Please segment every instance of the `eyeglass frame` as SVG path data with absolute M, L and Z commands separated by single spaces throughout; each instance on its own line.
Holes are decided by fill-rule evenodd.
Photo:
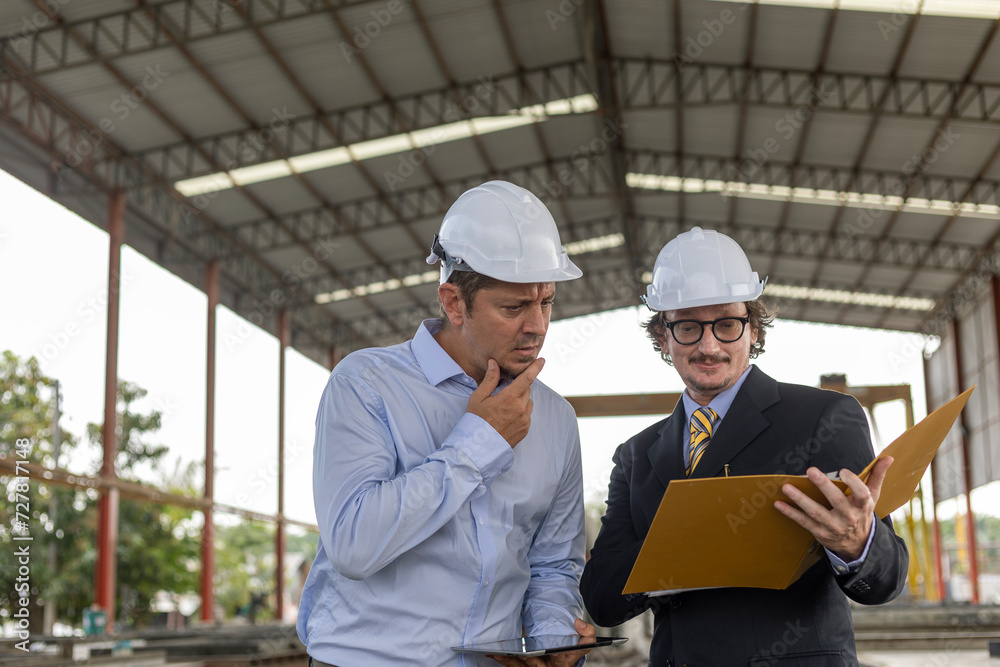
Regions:
M 670 331 L 671 335 L 675 342 L 680 345 L 687 346 L 694 345 L 700 342 L 704 336 L 705 326 L 711 324 L 712 335 L 721 343 L 734 343 L 742 338 L 750 319 L 749 315 L 747 316 L 727 316 L 708 321 L 701 321 L 690 319 L 677 320 L 670 322 L 665 321 L 661 323 Z M 730 319 L 739 321 L 743 324 L 741 330 L 738 336 L 730 340 L 725 340 L 719 337 L 715 330 L 715 325 L 721 321 Z M 695 323 L 700 325 L 700 332 L 698 338 L 693 341 L 685 343 L 680 341 L 674 331 L 674 326 L 682 323 Z

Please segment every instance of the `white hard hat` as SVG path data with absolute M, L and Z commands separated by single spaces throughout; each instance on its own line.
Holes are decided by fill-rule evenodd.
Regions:
M 693 227 L 690 231 L 681 233 L 664 246 L 656 259 L 651 283 L 642 299 L 652 311 L 663 311 L 712 305 L 753 301 L 761 295 L 766 281 L 759 280 L 758 274 L 752 271 L 749 261 L 740 246 L 731 238 L 715 231 Z
M 439 232 L 435 237 L 428 265 L 442 261 L 440 282 L 444 284 L 453 271 L 474 271 L 501 281 L 517 283 L 555 282 L 579 278 L 583 273 L 570 259 L 561 244 L 556 224 L 550 212 L 536 196 L 525 189 L 504 181 L 490 181 L 467 191 L 458 198 L 446 213 Z

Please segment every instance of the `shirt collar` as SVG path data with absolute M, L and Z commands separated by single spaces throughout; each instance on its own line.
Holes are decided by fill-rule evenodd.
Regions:
M 718 416 L 718 420 L 721 422 L 734 400 L 736 395 L 744 382 L 752 366 L 751 364 L 731 386 L 713 397 L 708 406 L 714 410 Z M 687 419 L 701 406 L 690 396 L 686 389 L 682 394 Z
M 436 386 L 445 380 L 456 377 L 460 380 L 464 377 L 470 379 L 462 369 L 438 343 L 434 336 L 441 328 L 442 324 L 441 318 L 431 318 L 423 321 L 418 329 L 411 342 L 411 350 L 416 360 L 428 381 L 432 386 Z

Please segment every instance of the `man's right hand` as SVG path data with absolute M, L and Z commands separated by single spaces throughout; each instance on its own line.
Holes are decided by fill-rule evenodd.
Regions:
M 492 395 L 500 381 L 500 371 L 496 360 L 490 359 L 485 377 L 471 396 L 468 403 L 467 412 L 477 415 L 489 423 L 513 448 L 525 437 L 529 430 L 532 407 L 530 396 L 531 385 L 544 365 L 544 359 L 538 358 L 507 386 L 495 395 Z

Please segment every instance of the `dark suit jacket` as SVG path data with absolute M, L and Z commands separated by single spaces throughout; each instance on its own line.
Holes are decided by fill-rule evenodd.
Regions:
M 853 626 L 847 597 L 864 604 L 883 604 L 898 595 L 907 579 L 908 555 L 904 542 L 895 534 L 889 519 L 876 523 L 874 539 L 867 558 L 858 572 L 837 575 L 826 556 L 786 590 L 727 588 L 686 592 L 659 598 L 621 593 L 669 481 L 684 478 L 683 441 L 688 436 L 683 407 L 679 405 L 673 415 L 634 436 L 616 450 L 609 489 L 608 508 L 580 584 L 585 603 L 596 624 L 611 628 L 650 608 L 655 614 L 650 666 L 745 667 L 815 667 L 857 665 Z M 730 475 L 802 474 L 812 465 L 827 473 L 847 468 L 857 473 L 874 458 L 865 412 L 853 397 L 816 388 L 779 383 L 753 366 L 692 476 L 719 477 L 728 462 Z

